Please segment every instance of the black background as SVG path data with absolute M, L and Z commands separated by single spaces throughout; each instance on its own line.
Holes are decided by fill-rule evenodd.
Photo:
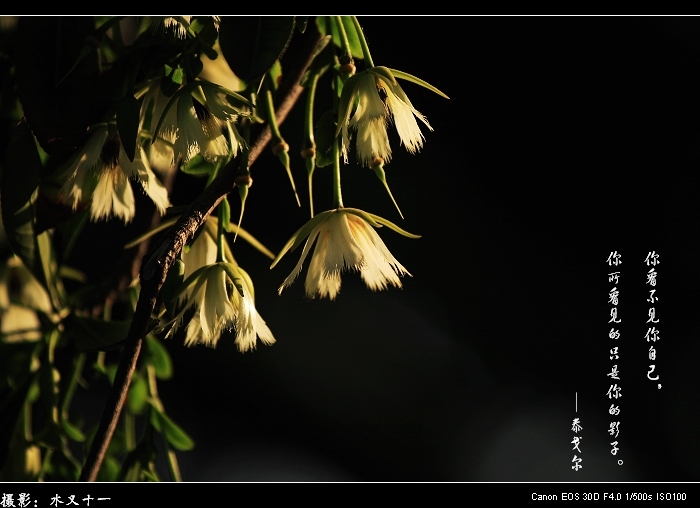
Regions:
M 700 19 L 652 17 L 415 17 L 360 17 L 376 63 L 417 75 L 449 94 L 449 101 L 412 83 L 402 82 L 407 95 L 433 127 L 420 154 L 408 155 L 390 128 L 394 157 L 386 167 L 388 180 L 406 218 L 402 221 L 374 174 L 351 160 L 342 170 L 345 205 L 381 215 L 423 238 L 411 240 L 384 228 L 380 234 L 396 258 L 411 272 L 403 288 L 374 293 L 365 288 L 357 274 L 347 273 L 336 301 L 306 299 L 302 277 L 279 297 L 276 290 L 297 262 L 299 252 L 288 254 L 276 268 L 239 239 L 233 247 L 238 261 L 255 281 L 257 308 L 274 333 L 278 343 L 242 355 L 235 350 L 232 337 L 223 337 L 217 348 L 185 348 L 180 337 L 166 342 L 175 362 L 175 377 L 159 387 L 165 407 L 198 443 L 194 451 L 178 454 L 185 481 L 694 481 L 700 479 L 698 423 L 698 301 L 700 121 Z M 256 162 L 243 225 L 275 252 L 308 217 L 307 208 L 297 209 L 283 171 L 268 152 Z M 656 345 L 658 382 L 648 381 L 646 254 L 659 253 L 656 312 L 661 339 Z M 608 254 L 620 252 L 620 340 L 609 340 Z M 307 199 L 296 112 L 281 129 L 292 146 L 292 165 L 303 204 Z M 331 207 L 331 174 L 325 167 L 314 182 L 317 212 Z M 582 470 L 572 471 L 572 421 L 580 417 Z M 619 454 L 611 456 L 610 403 L 620 404 Z M 617 363 L 623 398 L 608 400 L 609 371 Z M 609 360 L 610 347 L 620 348 L 620 360 Z

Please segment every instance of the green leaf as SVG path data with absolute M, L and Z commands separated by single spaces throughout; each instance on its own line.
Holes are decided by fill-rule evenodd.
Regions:
M 217 169 L 217 165 L 206 161 L 200 153 L 195 156 L 191 158 L 189 162 L 185 164 L 181 167 L 181 171 L 187 174 L 198 176 L 203 175 L 208 175 Z
M 218 36 L 218 32 L 213 17 L 209 16 L 199 16 L 192 19 L 191 26 L 196 35 L 197 41 L 201 43 L 204 47 L 203 49 L 210 49 L 215 43 Z
M 117 481 L 118 476 L 122 469 L 122 466 L 117 459 L 111 456 L 107 456 L 104 461 L 102 466 L 99 471 L 96 480 L 99 482 L 113 482 Z
M 36 241 L 40 264 L 42 272 L 42 276 L 39 280 L 43 282 L 50 296 L 54 309 L 61 309 L 65 300 L 65 291 L 58 277 L 58 267 L 49 231 L 44 231 L 36 237 Z
M 182 429 L 165 414 L 161 412 L 152 404 L 154 411 L 151 412 L 151 422 L 158 432 L 160 432 L 175 449 L 182 451 L 186 451 L 191 450 L 194 446 L 194 442 L 184 430 Z
M 135 414 L 140 414 L 146 409 L 149 392 L 147 382 L 142 375 L 134 375 L 128 392 L 127 404 L 130 411 Z
M 79 442 L 85 442 L 85 436 L 82 431 L 72 424 L 67 418 L 62 418 L 61 425 L 67 436 L 74 441 Z
M 275 61 L 268 71 L 268 75 L 270 79 L 272 86 L 272 92 L 276 91 L 282 79 L 283 71 L 282 73 L 282 68 L 281 64 L 279 60 L 275 60 Z
M 168 351 L 163 343 L 157 338 L 150 334 L 146 336 L 146 342 L 147 350 L 153 364 L 157 378 L 164 380 L 172 378 L 173 369 L 172 362 Z
M 38 275 L 38 268 L 34 227 L 35 211 L 34 204 L 36 200 L 41 174 L 43 168 L 34 137 L 26 121 L 22 120 L 12 131 L 6 154 L 0 187 L 0 196 L 2 215 L 2 222 L 11 248 L 22 260 L 28 268 Z
M 94 350 L 107 349 L 121 342 L 126 338 L 131 322 L 129 321 L 106 321 L 85 317 L 73 316 L 69 334 L 76 341 L 76 346 L 79 351 L 89 351 Z
M 295 27 L 295 17 L 266 16 L 248 17 L 228 16 L 221 19 L 219 30 L 219 42 L 222 54 L 235 74 L 248 83 L 261 77 L 268 71 L 275 61 L 281 58 L 289 44 Z
M 61 278 L 73 280 L 85 284 L 88 280 L 87 275 L 82 271 L 70 266 L 66 265 L 62 265 L 59 269 L 59 275 Z
M 157 475 L 157 471 L 145 468 L 141 470 L 141 473 L 146 480 L 153 482 L 160 482 L 160 480 L 158 476 Z M 151 467 L 155 467 L 153 463 L 150 463 Z
M 351 17 L 347 16 L 341 16 L 342 22 L 350 47 L 352 58 L 363 59 L 364 57 L 361 44 Z M 318 16 L 316 19 L 317 26 L 322 35 L 331 35 L 334 45 L 342 49 L 343 47 L 341 37 L 335 17 L 329 16 Z
M 120 100 L 117 109 L 116 121 L 122 145 L 130 161 L 133 162 L 135 155 L 137 144 L 140 117 L 141 101 L 136 99 L 133 95 L 128 94 Z

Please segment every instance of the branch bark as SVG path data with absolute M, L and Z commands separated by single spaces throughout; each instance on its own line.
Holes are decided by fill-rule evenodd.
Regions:
M 234 187 L 236 168 L 233 161 L 220 171 L 219 175 L 194 202 L 187 213 L 183 214 L 178 221 L 161 240 L 150 257 L 142 266 L 140 277 L 141 290 L 111 391 L 108 396 L 98 429 L 81 474 L 80 481 L 95 481 L 118 423 L 144 339 L 149 329 L 149 322 L 154 311 L 158 296 L 170 268 L 186 244 L 190 241 L 212 212 Z M 277 107 L 276 116 L 279 125 L 284 121 L 304 89 L 298 84 L 312 60 L 314 50 L 321 38 L 320 34 L 314 36 L 309 34 L 301 51 L 302 58 L 289 80 L 285 79 L 280 87 L 280 93 L 283 98 Z M 251 147 L 249 153 L 249 167 L 253 164 L 271 139 L 271 129 L 266 126 Z

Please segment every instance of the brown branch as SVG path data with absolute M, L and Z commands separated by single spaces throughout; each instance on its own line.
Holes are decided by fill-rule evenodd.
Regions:
M 129 388 L 145 335 L 161 289 L 170 268 L 186 243 L 190 241 L 212 212 L 233 188 L 236 171 L 233 161 L 221 170 L 219 175 L 194 202 L 187 213 L 182 215 L 175 225 L 167 232 L 141 270 L 140 280 L 141 286 L 139 297 L 112 388 L 108 396 L 99 426 L 80 476 L 80 481 L 95 481 L 117 425 Z M 284 97 L 277 109 L 276 115 L 278 124 L 282 123 L 304 90 L 299 83 L 313 57 L 313 52 L 320 39 L 319 35 L 306 38 L 302 52 L 302 59 L 296 73 L 279 88 Z M 271 138 L 270 127 L 265 127 L 251 147 L 249 153 L 249 165 L 253 164 Z

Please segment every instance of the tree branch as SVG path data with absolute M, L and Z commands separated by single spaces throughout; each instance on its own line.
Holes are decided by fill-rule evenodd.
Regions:
M 219 175 L 194 202 L 187 213 L 183 214 L 177 222 L 160 241 L 154 252 L 142 267 L 140 277 L 141 289 L 135 311 L 112 387 L 106 403 L 98 429 L 81 474 L 80 481 L 95 481 L 116 427 L 127 396 L 132 376 L 136 366 L 144 338 L 148 331 L 151 316 L 154 311 L 159 293 L 170 268 L 186 244 L 190 241 L 212 212 L 234 187 L 236 171 L 233 161 L 222 169 Z M 283 98 L 277 109 L 276 116 L 278 124 L 282 123 L 305 89 L 298 84 L 312 60 L 314 50 L 321 38 L 319 34 L 306 38 L 302 52 L 302 59 L 291 79 L 285 80 L 280 89 Z M 266 126 L 251 147 L 249 153 L 249 166 L 254 163 L 271 138 L 270 128 Z

